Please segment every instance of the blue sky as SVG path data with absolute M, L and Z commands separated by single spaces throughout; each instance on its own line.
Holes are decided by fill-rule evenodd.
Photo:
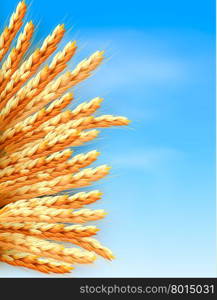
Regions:
M 201 277 L 216 276 L 215 188 L 215 1 L 168 1 L 137 1 L 112 1 L 76 1 L 67 0 L 57 1 L 34 0 L 31 4 L 27 19 L 33 19 L 38 25 L 35 41 L 43 39 L 58 23 L 65 22 L 70 31 L 66 35 L 62 45 L 72 39 L 78 41 L 79 51 L 69 67 L 71 69 L 80 60 L 96 50 L 106 49 L 106 61 L 92 77 L 75 89 L 76 100 L 73 105 L 100 95 L 105 98 L 101 113 L 124 115 L 133 120 L 128 128 L 104 129 L 99 139 L 76 151 L 96 149 L 102 152 L 98 163 L 109 163 L 112 167 L 111 175 L 93 187 L 101 189 L 104 193 L 104 199 L 92 207 L 105 208 L 109 213 L 105 220 L 98 223 L 101 230 L 98 238 L 113 250 L 117 258 L 112 264 L 99 259 L 94 266 L 77 267 L 72 276 L 89 277 L 161 277 Z M 23 270 L 1 264 L 0 276 L 39 276 L 36 272 Z M 1 4 L 0 18 L 5 20 L 18 1 L 12 0 Z

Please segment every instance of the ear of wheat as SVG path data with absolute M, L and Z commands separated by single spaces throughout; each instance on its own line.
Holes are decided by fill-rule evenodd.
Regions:
M 0 60 L 2 64 L 0 71 L 0 201 L 0 261 L 16 266 L 20 266 L 46 273 L 66 273 L 72 270 L 74 264 L 92 263 L 98 255 L 110 260 L 114 257 L 111 251 L 94 238 L 98 230 L 95 226 L 84 225 L 84 223 L 100 219 L 105 216 L 105 211 L 87 209 L 86 206 L 100 200 L 102 193 L 97 190 L 75 193 L 71 196 L 57 193 L 70 189 L 85 187 L 107 175 L 110 168 L 104 165 L 93 168 L 86 168 L 93 162 L 97 160 L 98 152 L 94 150 L 84 154 L 72 155 L 70 147 L 79 146 L 97 137 L 98 132 L 95 128 L 123 125 L 127 125 L 129 121 L 123 117 L 107 115 L 96 117 L 92 116 L 100 106 L 103 99 L 97 97 L 88 102 L 82 103 L 72 110 L 62 111 L 75 97 L 66 91 L 90 76 L 103 60 L 103 51 L 97 51 L 88 58 L 80 62 L 74 70 L 62 73 L 68 62 L 74 55 L 77 47 L 75 42 L 68 43 L 63 49 L 54 56 L 50 64 L 38 69 L 56 49 L 65 32 L 63 25 L 58 25 L 52 33 L 45 39 L 40 48 L 35 50 L 26 60 L 22 61 L 31 43 L 34 27 L 31 21 L 26 24 L 23 30 L 18 36 L 17 42 L 14 48 L 10 50 L 11 43 L 20 30 L 26 10 L 26 4 L 22 1 L 18 5 L 10 20 L 9 25 L 5 28 L 0 37 Z M 60 242 L 67 242 L 75 245 L 66 247 Z M 3 59 L 9 50 L 9 54 Z

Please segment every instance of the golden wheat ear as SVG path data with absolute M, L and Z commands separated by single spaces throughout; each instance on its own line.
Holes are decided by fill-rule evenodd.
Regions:
M 24 1 L 20 2 L 19 3 L 15 11 L 12 15 L 9 22 L 9 26 L 5 28 L 0 36 L 0 61 L 2 60 L 4 56 L 7 52 L 8 51 L 13 40 L 23 23 L 23 21 L 22 21 L 25 15 L 26 11 L 26 5 Z
M 24 62 L 22 60 L 30 45 L 34 27 L 33 22 L 28 22 L 18 36 L 17 43 L 3 62 L 0 71 L 0 242 L 0 261 L 16 266 L 20 266 L 46 273 L 67 273 L 71 271 L 74 264 L 80 264 L 93 263 L 98 255 L 109 260 L 114 258 L 112 252 L 93 237 L 99 229 L 93 225 L 85 225 L 86 222 L 92 222 L 104 218 L 106 214 L 103 209 L 93 210 L 86 208 L 86 206 L 100 200 L 103 193 L 97 190 L 86 192 L 73 193 L 73 189 L 85 187 L 104 177 L 109 173 L 110 167 L 103 165 L 93 168 L 87 167 L 97 160 L 99 152 L 95 150 L 84 153 L 73 155 L 72 147 L 80 146 L 96 138 L 99 133 L 95 128 L 126 125 L 130 122 L 127 118 L 118 116 L 106 115 L 95 117 L 94 114 L 101 105 L 102 98 L 97 97 L 88 102 L 83 102 L 71 110 L 64 110 L 73 99 L 74 95 L 66 91 L 90 76 L 103 60 L 104 51 L 97 51 L 88 58 L 80 62 L 72 71 L 62 72 L 75 53 L 77 47 L 75 42 L 70 42 L 54 56 L 50 64 L 38 69 L 55 51 L 64 34 L 65 30 L 63 25 L 58 25 L 52 33 L 45 39 L 40 48 L 35 50 Z M 9 26 L 5 28 L 0 37 L 0 61 L 9 49 L 12 42 L 22 25 L 22 20 L 26 11 L 26 6 L 24 2 L 20 2 L 10 20 Z M 70 243 L 76 247 L 64 246 L 62 242 Z M 62 192 L 70 190 L 71 196 Z

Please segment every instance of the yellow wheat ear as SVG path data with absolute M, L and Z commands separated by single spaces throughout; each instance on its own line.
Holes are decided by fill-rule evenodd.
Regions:
M 97 97 L 88 102 L 83 102 L 71 110 L 62 111 L 76 96 L 66 91 L 88 77 L 102 62 L 104 55 L 104 51 L 97 51 L 88 58 L 83 60 L 71 71 L 63 72 L 70 60 L 75 54 L 77 47 L 75 42 L 71 42 L 55 55 L 49 65 L 42 65 L 55 51 L 64 34 L 65 30 L 63 25 L 58 25 L 50 35 L 45 39 L 40 48 L 35 50 L 24 62 L 22 60 L 30 45 L 34 29 L 34 24 L 30 21 L 24 27 L 23 31 L 18 35 L 17 42 L 6 58 L 2 62 L 0 73 L 0 261 L 16 266 L 20 266 L 46 273 L 68 273 L 73 269 L 72 265 L 79 264 L 93 263 L 98 255 L 110 260 L 114 258 L 112 252 L 93 237 L 99 229 L 92 225 L 85 225 L 86 222 L 98 220 L 104 218 L 106 214 L 102 209 L 95 210 L 87 209 L 86 206 L 101 199 L 102 193 L 97 190 L 86 192 L 72 193 L 73 189 L 87 186 L 107 175 L 111 167 L 104 165 L 93 168 L 88 167 L 97 159 L 99 152 L 95 150 L 75 155 L 70 147 L 80 146 L 98 137 L 99 131 L 94 128 L 126 125 L 130 122 L 127 118 L 118 116 L 104 115 L 97 117 L 93 115 L 101 105 L 102 98 Z M 4 57 L 10 48 L 13 40 L 21 28 L 27 5 L 21 1 L 12 15 L 9 23 L 0 36 L 0 62 Z M 69 242 L 77 247 L 65 247 L 62 242 Z M 71 190 L 71 196 L 67 195 L 67 190 Z

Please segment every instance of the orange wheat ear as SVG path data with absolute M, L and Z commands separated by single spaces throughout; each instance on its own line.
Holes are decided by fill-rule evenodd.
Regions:
M 98 255 L 110 260 L 114 258 L 112 252 L 93 237 L 99 229 L 92 225 L 84 226 L 86 222 L 98 220 L 104 218 L 105 213 L 102 209 L 96 210 L 87 209 L 86 206 L 101 199 L 102 193 L 97 190 L 86 192 L 73 193 L 73 189 L 87 186 L 107 175 L 110 168 L 104 165 L 93 168 L 87 167 L 97 160 L 99 153 L 95 150 L 82 154 L 72 155 L 71 147 L 80 146 L 97 137 L 99 133 L 95 128 L 126 125 L 130 122 L 124 117 L 105 115 L 97 117 L 93 115 L 101 105 L 102 99 L 97 97 L 88 102 L 84 102 L 70 110 L 63 111 L 75 96 L 67 90 L 89 77 L 92 73 L 101 63 L 104 57 L 104 51 L 97 51 L 88 58 L 81 61 L 74 70 L 61 73 L 75 53 L 77 47 L 75 42 L 71 42 L 55 55 L 49 65 L 42 65 L 55 51 L 64 34 L 65 30 L 63 25 L 58 25 L 52 33 L 45 39 L 40 48 L 35 50 L 24 62 L 22 60 L 31 43 L 34 26 L 30 20 L 25 26 L 23 30 L 18 36 L 17 43 L 2 63 L 0 71 L 0 207 L 0 261 L 16 266 L 20 266 L 46 273 L 66 273 L 71 271 L 74 264 L 93 263 Z M 10 20 L 9 26 L 5 28 L 0 37 L 0 62 L 8 51 L 12 42 L 22 25 L 22 20 L 26 11 L 26 6 L 24 2 L 20 2 Z M 65 247 L 62 242 L 66 242 L 76 245 L 76 247 Z M 67 194 L 66 190 L 71 190 L 71 197 Z
M 23 21 L 22 21 L 25 15 L 26 11 L 26 5 L 24 1 L 21 2 L 20 1 L 15 11 L 12 15 L 10 19 L 9 26 L 5 28 L 0 37 L 0 61 L 2 60 L 7 51 L 8 51 L 13 40 L 23 23 Z

